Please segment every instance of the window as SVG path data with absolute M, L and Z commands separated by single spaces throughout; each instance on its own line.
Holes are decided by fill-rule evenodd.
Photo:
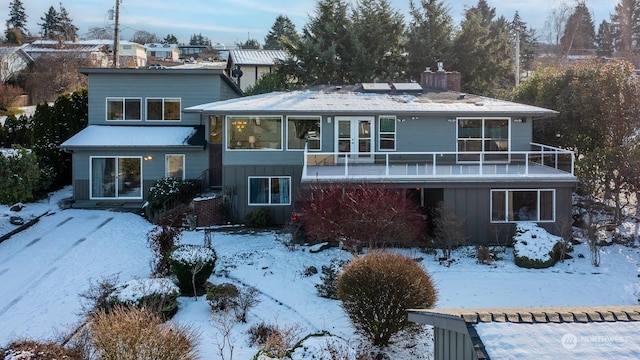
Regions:
M 249 205 L 290 205 L 291 201 L 291 177 L 249 177 Z
M 165 157 L 165 161 L 166 177 L 172 177 L 180 180 L 184 180 L 185 176 L 185 154 L 167 154 Z
M 292 150 L 303 150 L 306 144 L 308 144 L 308 150 L 321 150 L 321 118 L 318 116 L 312 117 L 296 116 L 296 117 L 287 117 L 287 149 Z
M 226 120 L 227 122 L 227 148 L 232 150 L 243 149 L 282 150 L 282 118 L 278 116 L 228 116 Z
M 100 198 L 123 198 L 142 199 L 142 193 L 141 166 L 142 162 L 140 157 L 91 157 L 90 163 L 91 167 L 90 171 L 91 177 L 90 181 L 91 195 L 91 199 Z
M 210 125 L 209 129 L 209 141 L 212 143 L 221 143 L 222 141 L 222 121 L 220 116 L 216 116 L 211 115 L 209 118 Z
M 141 99 L 137 98 L 107 98 L 107 120 L 134 120 L 141 121 Z
M 459 154 L 458 159 L 461 161 L 476 161 L 480 160 L 482 155 L 482 160 L 504 161 L 508 159 L 505 155 L 496 152 L 509 152 L 509 119 L 472 119 L 458 118 L 457 139 L 458 152 L 473 152 L 477 154 Z M 481 154 L 479 153 L 490 152 L 490 154 Z
M 396 149 L 396 118 L 391 116 L 381 116 L 379 119 L 379 150 L 383 151 L 386 150 L 391 150 L 391 151 Z
M 491 222 L 515 222 L 522 221 L 551 222 L 555 220 L 555 190 L 491 190 Z
M 181 104 L 181 100 L 177 98 L 149 98 L 146 100 L 147 110 L 147 120 L 154 121 L 164 120 L 171 121 L 180 121 Z

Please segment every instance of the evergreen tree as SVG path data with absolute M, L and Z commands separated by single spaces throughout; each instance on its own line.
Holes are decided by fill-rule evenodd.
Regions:
M 163 40 L 163 43 L 170 44 L 177 44 L 179 43 L 177 38 L 175 35 L 171 34 L 167 34 Z
M 328 84 L 333 83 L 337 84 L 352 83 L 352 75 L 354 39 L 351 22 L 347 15 L 348 6 L 344 0 L 319 0 L 316 6 L 315 16 L 311 16 L 308 22 L 305 26 L 299 43 L 283 44 L 286 50 L 291 54 L 292 58 L 283 63 L 280 69 L 285 77 L 302 85 Z
M 621 53 L 624 58 L 632 61 L 637 45 L 640 40 L 640 0 L 621 0 L 615 7 L 615 12 L 611 17 L 611 26 L 615 42 L 615 49 Z
M 293 23 L 286 15 L 279 15 L 276 19 L 270 30 L 264 40 L 264 44 L 263 48 L 266 50 L 278 50 L 282 49 L 281 42 L 284 41 L 294 42 L 295 43 L 299 41 L 299 36 Z
M 44 39 L 56 39 L 58 32 L 60 21 L 60 16 L 56 10 L 52 5 L 48 10 L 43 17 L 39 18 L 44 22 L 38 24 L 41 28 L 41 37 Z
M 241 49 L 260 49 L 260 44 L 257 39 L 248 39 L 247 41 L 243 43 L 243 42 L 238 43 L 237 46 Z
M 59 22 L 57 30 L 59 34 L 64 40 L 69 41 L 73 40 L 76 36 L 78 29 L 73 23 L 71 18 L 67 10 L 62 5 L 60 2 L 60 9 L 58 14 L 59 16 Z
M 598 56 L 605 57 L 612 57 L 615 47 L 615 40 L 613 36 L 613 30 L 611 25 L 608 21 L 603 20 L 599 26 L 597 35 L 596 36 L 596 51 Z
M 27 22 L 27 15 L 21 0 L 13 0 L 9 5 L 9 18 L 7 21 L 7 29 L 5 33 L 7 40 L 7 42 L 15 44 L 22 44 L 22 41 L 27 34 L 26 26 Z
M 494 20 L 495 8 L 489 8 L 485 0 L 479 0 L 478 6 L 467 9 L 459 31 L 454 41 L 455 62 L 452 68 L 461 72 L 462 76 L 462 87 L 464 91 L 481 95 L 488 95 L 493 96 L 498 89 L 505 89 L 511 86 L 513 82 L 512 73 L 514 68 L 509 31 L 509 24 L 504 17 Z
M 595 47 L 595 27 L 590 13 L 584 1 L 578 1 L 574 10 L 567 20 L 564 33 L 560 41 L 564 54 L 569 55 L 573 54 L 578 55 L 587 55 L 592 54 Z
M 204 37 L 201 33 L 199 34 L 193 34 L 190 38 L 189 45 L 200 45 L 211 46 L 211 42 L 209 38 L 205 36 Z
M 388 0 L 359 0 L 352 16 L 352 30 L 354 38 L 354 47 L 355 57 L 351 69 L 353 82 L 392 81 L 405 76 L 403 33 L 404 33 L 404 17 L 397 11 L 392 9 Z
M 437 62 L 442 61 L 444 62 L 452 60 L 452 35 L 454 31 L 453 24 L 453 20 L 449 12 L 449 10 L 441 0 L 420 0 L 420 6 L 416 5 L 413 0 L 410 0 L 410 13 L 411 19 L 409 27 L 407 31 L 408 67 L 408 79 L 419 81 L 422 73 L 427 67 L 435 69 Z
M 520 68 L 526 70 L 532 70 L 533 60 L 534 60 L 538 45 L 535 29 L 528 27 L 526 23 L 522 21 L 518 11 L 515 11 L 514 18 L 510 25 L 514 36 L 519 36 L 520 48 Z

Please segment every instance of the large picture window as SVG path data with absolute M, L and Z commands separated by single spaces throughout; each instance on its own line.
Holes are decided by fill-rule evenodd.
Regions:
M 476 119 L 458 118 L 457 139 L 457 147 L 459 153 L 472 152 L 476 154 L 459 154 L 458 159 L 461 161 L 479 161 L 482 155 L 484 161 L 506 161 L 508 157 L 497 152 L 509 152 L 509 119 Z M 493 154 L 480 154 L 478 153 L 490 152 Z
M 107 109 L 106 120 L 122 120 L 141 121 L 141 98 L 107 98 Z
M 302 150 L 305 148 L 305 144 L 308 144 L 308 150 L 321 150 L 321 119 L 319 116 L 311 117 L 297 116 L 295 117 L 287 117 L 287 149 L 292 150 Z
M 379 150 L 384 151 L 391 151 L 396 150 L 396 118 L 393 116 L 380 116 L 379 121 Z
M 142 181 L 141 177 L 142 169 L 142 161 L 141 157 L 91 157 L 91 179 L 90 183 L 91 191 L 91 198 L 103 199 L 116 198 L 142 199 Z
M 243 150 L 282 150 L 282 141 L 283 137 L 282 120 L 281 116 L 227 116 L 226 121 L 227 149 L 234 150 L 242 149 Z
M 184 180 L 185 176 L 185 154 L 167 154 L 165 157 L 165 161 L 166 177 L 172 177 L 179 180 Z
M 249 177 L 249 205 L 290 205 L 291 201 L 291 177 Z
M 551 222 L 555 220 L 555 190 L 491 190 L 491 222 L 515 222 L 522 221 Z
M 150 121 L 160 121 L 164 120 L 169 121 L 179 121 L 181 114 L 181 100 L 178 98 L 147 98 L 146 101 L 147 110 L 146 119 Z

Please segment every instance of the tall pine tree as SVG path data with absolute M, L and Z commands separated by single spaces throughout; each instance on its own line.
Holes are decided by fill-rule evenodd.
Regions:
M 7 21 L 7 28 L 5 32 L 7 42 L 17 44 L 22 44 L 23 40 L 27 35 L 27 31 L 26 27 L 27 21 L 27 15 L 21 0 L 13 0 L 9 5 L 9 18 Z
M 52 5 L 48 10 L 42 18 L 41 16 L 42 23 L 37 24 L 41 27 L 41 37 L 44 39 L 56 39 L 58 32 L 60 21 L 60 16 L 56 10 Z
M 612 27 L 610 23 L 604 20 L 599 24 L 598 31 L 596 37 L 596 52 L 598 56 L 603 57 L 610 57 L 613 55 L 615 48 L 615 40 Z
M 565 56 L 572 55 L 589 55 L 593 54 L 595 47 L 595 28 L 591 14 L 584 1 L 578 1 L 573 12 L 568 18 L 563 35 L 560 41 Z
M 283 49 L 281 44 L 283 41 L 297 43 L 299 40 L 299 36 L 293 23 L 286 15 L 278 15 L 270 30 L 265 37 L 263 49 L 268 50 L 279 50 Z
M 621 0 L 614 8 L 614 13 L 611 17 L 611 23 L 612 31 L 616 40 L 615 49 L 620 52 L 625 59 L 629 60 L 633 60 L 637 45 L 640 40 L 640 0 Z
M 420 5 L 416 5 L 413 0 L 410 0 L 410 14 L 411 18 L 406 36 L 407 40 L 408 60 L 408 80 L 420 81 L 421 73 L 428 67 L 435 69 L 438 62 L 452 64 L 452 37 L 454 30 L 452 17 L 443 0 L 420 0 Z

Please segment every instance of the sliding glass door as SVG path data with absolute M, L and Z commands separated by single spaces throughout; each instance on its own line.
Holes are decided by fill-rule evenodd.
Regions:
M 142 171 L 141 167 L 142 161 L 141 157 L 92 157 L 90 173 L 91 175 L 90 188 L 92 199 L 142 199 L 142 180 L 141 175 Z

